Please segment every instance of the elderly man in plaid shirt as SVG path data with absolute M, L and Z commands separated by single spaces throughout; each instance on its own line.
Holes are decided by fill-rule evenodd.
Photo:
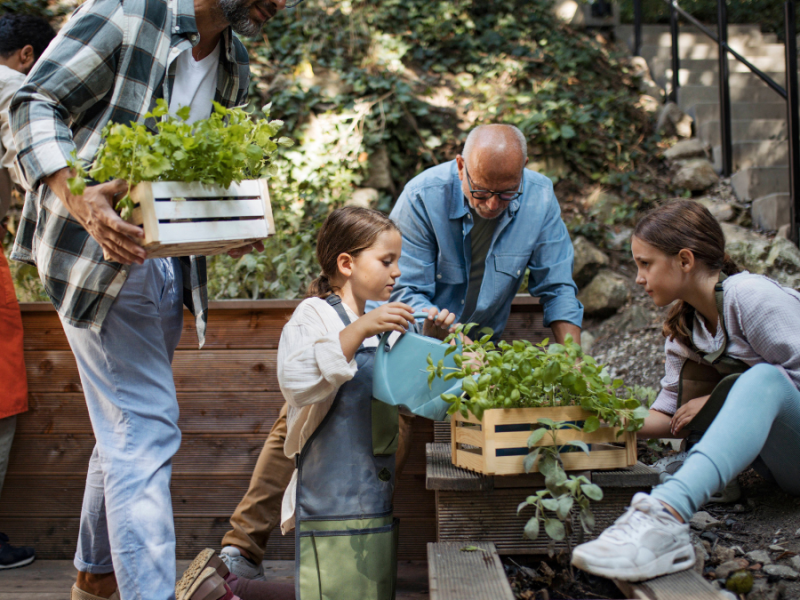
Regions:
M 172 600 L 175 596 L 175 537 L 170 494 L 171 459 L 179 447 L 178 408 L 170 363 L 182 330 L 183 303 L 194 313 L 201 346 L 204 338 L 207 304 L 205 258 L 149 259 L 137 243 L 143 236 L 142 230 L 123 221 L 113 210 L 115 196 L 125 192 L 125 182 L 118 181 L 87 187 L 82 197 L 70 194 L 68 162 L 73 151 L 83 160 L 91 160 L 100 143 L 100 132 L 107 123 L 140 121 L 162 96 L 173 111 L 190 104 L 192 120 L 209 116 L 213 99 L 226 106 L 242 105 L 247 100 L 249 73 L 247 52 L 233 32 L 252 37 L 286 4 L 284 0 L 91 0 L 80 6 L 42 56 L 9 106 L 20 168 L 28 191 L 12 258 L 37 265 L 46 290 L 57 309 L 76 358 L 96 440 L 86 484 L 75 563 L 79 573 L 71 599 Z M 237 256 L 253 248 L 247 247 L 233 252 Z

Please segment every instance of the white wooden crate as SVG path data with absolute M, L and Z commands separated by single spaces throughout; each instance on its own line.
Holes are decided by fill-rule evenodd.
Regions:
M 143 182 L 136 185 L 130 194 L 135 206 L 132 223 L 143 226 L 145 235 L 143 245 L 148 253 L 148 258 L 219 254 L 240 246 L 262 240 L 275 233 L 275 229 L 266 179 L 256 180 L 246 180 L 226 188 L 198 183 L 168 182 Z

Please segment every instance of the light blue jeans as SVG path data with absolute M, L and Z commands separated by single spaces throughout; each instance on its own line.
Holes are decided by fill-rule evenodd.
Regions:
M 170 491 L 171 459 L 180 446 L 181 434 L 177 424 L 179 413 L 171 365 L 174 351 L 180 339 L 183 318 L 181 269 L 177 259 L 151 259 L 134 266 L 98 332 L 63 325 L 77 363 L 96 442 L 89 466 L 81 515 L 79 539 L 74 564 L 79 571 L 98 574 L 115 572 L 123 600 L 173 600 L 175 580 L 175 537 Z
M 702 438 L 691 450 L 686 460 L 679 470 L 662 484 L 653 489 L 651 496 L 670 505 L 688 522 L 697 510 L 714 494 L 759 457 L 782 490 L 793 495 L 800 495 L 800 392 L 775 366 L 760 363 L 741 375 L 732 388 L 722 408 Z

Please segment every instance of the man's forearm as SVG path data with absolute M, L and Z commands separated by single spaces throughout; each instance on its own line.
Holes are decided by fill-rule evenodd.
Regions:
M 67 207 L 69 189 L 67 180 L 72 176 L 70 169 L 67 168 L 63 168 L 42 179 L 42 180 L 56 195 Z
M 552 332 L 557 343 L 563 344 L 568 334 L 572 336 L 574 342 L 580 344 L 581 329 L 577 326 L 567 321 L 553 321 L 550 325 Z

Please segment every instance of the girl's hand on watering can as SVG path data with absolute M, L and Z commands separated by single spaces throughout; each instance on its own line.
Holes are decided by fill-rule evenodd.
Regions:
M 368 312 L 358 319 L 354 325 L 359 325 L 359 330 L 363 335 L 363 339 L 389 331 L 397 331 L 402 333 L 406 332 L 409 326 L 415 322 L 414 315 L 414 309 L 408 305 L 400 302 L 393 302 L 384 304 L 375 309 Z
M 454 330 L 455 314 L 445 309 L 440 312 L 437 308 L 433 307 L 422 310 L 429 313 L 423 324 L 423 335 L 442 340 L 450 333 Z

